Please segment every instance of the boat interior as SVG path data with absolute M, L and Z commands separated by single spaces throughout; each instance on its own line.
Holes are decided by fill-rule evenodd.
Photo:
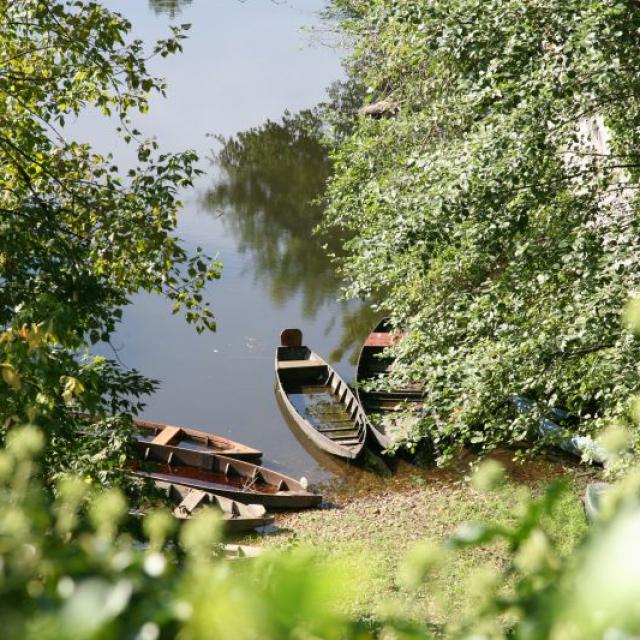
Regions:
M 247 490 L 255 490 L 268 493 L 298 489 L 288 485 L 293 482 L 284 478 L 277 473 L 264 468 L 221 456 L 206 456 L 198 453 L 177 448 L 169 448 L 148 443 L 138 442 L 137 446 L 140 452 L 140 458 L 143 463 L 151 464 L 154 471 L 159 471 L 168 476 L 165 480 L 171 482 L 170 476 L 198 479 L 213 485 L 232 486 Z
M 306 346 L 282 346 L 278 348 L 277 356 L 278 366 L 278 374 L 283 385 L 288 383 L 307 384 L 322 384 L 326 379 L 328 375 L 328 366 L 323 360 L 315 358 L 313 353 Z
M 354 394 L 345 382 L 323 361 L 315 358 L 313 353 L 305 346 L 286 346 L 278 348 L 278 374 L 283 388 L 289 400 L 299 414 L 319 432 L 335 442 L 348 447 L 358 445 L 364 440 L 366 418 Z

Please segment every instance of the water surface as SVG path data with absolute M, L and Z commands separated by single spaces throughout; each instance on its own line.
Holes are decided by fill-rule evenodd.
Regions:
M 178 231 L 189 247 L 201 246 L 224 264 L 222 279 L 208 287 L 207 293 L 217 317 L 218 333 L 198 336 L 182 319 L 171 315 L 168 303 L 154 296 L 139 296 L 133 301 L 113 342 L 123 363 L 161 381 L 160 389 L 148 400 L 145 419 L 194 427 L 227 436 L 263 450 L 265 464 L 313 480 L 327 479 L 333 471 L 288 428 L 274 397 L 274 352 L 282 328 L 301 327 L 308 345 L 331 360 L 345 380 L 352 380 L 354 371 L 348 357 L 370 328 L 373 318 L 356 306 L 337 303 L 339 283 L 321 244 L 339 245 L 339 238 L 317 239 L 311 232 L 319 220 L 320 208 L 308 202 L 319 194 L 329 166 L 320 147 L 302 134 L 297 119 L 281 119 L 286 110 L 294 114 L 325 99 L 325 88 L 342 77 L 340 50 L 320 45 L 307 29 L 318 24 L 322 0 L 290 0 L 282 3 L 265 0 L 107 0 L 106 5 L 125 14 L 133 22 L 135 35 L 149 42 L 167 35 L 168 25 L 179 21 L 193 24 L 182 55 L 152 62 L 152 72 L 168 79 L 169 99 L 153 99 L 149 115 L 135 123 L 148 135 L 155 135 L 165 150 L 196 149 L 203 159 L 224 149 L 227 153 L 215 166 L 206 160 L 200 166 L 207 172 L 191 192 L 184 194 L 185 208 Z M 114 146 L 112 130 L 104 122 L 87 118 L 77 128 L 99 150 L 113 150 L 126 164 L 129 151 Z M 229 146 L 229 138 L 256 127 L 255 131 Z M 211 137 L 211 133 L 225 137 L 223 141 Z

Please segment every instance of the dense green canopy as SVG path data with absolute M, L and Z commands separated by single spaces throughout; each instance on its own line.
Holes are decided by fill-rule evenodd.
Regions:
M 529 425 L 515 415 L 510 399 L 516 393 L 538 401 L 544 407 L 563 406 L 580 415 L 585 431 L 612 417 L 624 417 L 630 392 L 637 390 L 638 341 L 621 328 L 620 308 L 640 283 L 639 222 L 636 197 L 640 163 L 640 7 L 633 1 L 535 0 L 336 0 L 333 5 L 356 44 L 349 68 L 372 102 L 383 100 L 398 106 L 377 119 L 360 114 L 353 134 L 342 141 L 334 154 L 335 172 L 329 188 L 328 224 L 354 234 L 341 265 L 353 296 L 382 294 L 396 321 L 412 330 L 401 348 L 405 376 L 423 381 L 428 389 L 427 415 L 409 441 L 429 436 L 446 458 L 452 443 L 473 443 L 484 448 L 529 437 Z
M 150 55 L 166 56 L 181 49 L 182 29 L 175 28 L 149 52 L 139 41 L 129 39 L 130 22 L 96 2 L 1 0 L 0 7 L 0 277 L 0 436 L 16 424 L 35 421 L 44 426 L 51 445 L 47 468 L 54 472 L 67 466 L 95 474 L 118 463 L 114 452 L 127 441 L 122 431 L 107 429 L 98 440 L 78 439 L 71 424 L 73 411 L 104 412 L 135 411 L 138 397 L 154 385 L 135 372 L 122 370 L 118 363 L 83 355 L 89 343 L 108 341 L 130 297 L 141 290 L 163 294 L 173 300 L 176 311 L 186 307 L 186 317 L 200 331 L 214 326 L 212 315 L 200 293 L 207 280 L 218 276 L 218 266 L 199 254 L 189 257 L 174 234 L 180 203 L 177 190 L 192 183 L 195 153 L 163 154 L 154 141 L 145 141 L 130 123 L 130 113 L 147 111 L 149 93 L 164 92 L 163 82 L 147 73 L 147 60 Z M 111 156 L 96 154 L 88 143 L 69 139 L 67 121 L 88 110 L 103 112 L 106 126 L 137 151 L 137 165 L 127 171 L 119 169 Z

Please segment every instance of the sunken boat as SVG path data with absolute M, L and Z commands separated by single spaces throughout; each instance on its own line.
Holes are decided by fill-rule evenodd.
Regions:
M 265 507 L 259 504 L 246 504 L 206 491 L 174 483 L 157 482 L 156 486 L 165 496 L 167 500 L 173 507 L 173 514 L 178 520 L 191 519 L 197 511 L 205 507 L 211 507 L 215 509 L 221 514 L 225 531 L 232 533 L 245 531 L 272 524 L 275 516 L 267 514 Z
M 137 430 L 137 438 L 139 442 L 151 443 L 155 445 L 174 447 L 207 453 L 215 454 L 256 463 L 261 460 L 262 452 L 258 450 L 222 436 L 209 433 L 191 428 L 135 419 L 134 424 Z
M 388 318 L 384 318 L 372 330 L 363 345 L 357 362 L 355 393 L 369 419 L 371 432 L 381 447 L 386 450 L 393 445 L 394 439 L 389 432 L 395 428 L 417 420 L 423 406 L 424 388 L 422 384 L 412 384 L 402 388 L 366 390 L 367 383 L 377 383 L 383 385 L 385 379 L 391 374 L 394 364 L 394 359 L 384 355 L 385 349 L 399 344 L 406 334 L 393 329 Z
M 308 491 L 303 483 L 276 471 L 247 462 L 211 453 L 155 444 L 151 442 L 135 442 L 136 459 L 134 465 L 134 474 L 158 482 L 173 483 L 210 492 L 247 504 L 258 504 L 277 509 L 300 509 L 319 505 L 323 499 L 321 495 Z
M 361 454 L 366 441 L 368 422 L 365 414 L 356 396 L 340 376 L 325 360 L 302 344 L 302 332 L 298 329 L 286 329 L 281 336 L 281 346 L 277 348 L 275 363 L 276 383 L 276 393 L 284 409 L 298 427 L 311 442 L 321 450 L 342 458 L 355 459 Z

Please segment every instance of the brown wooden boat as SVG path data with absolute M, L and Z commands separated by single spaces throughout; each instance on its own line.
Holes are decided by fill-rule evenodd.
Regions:
M 138 442 L 148 442 L 158 445 L 166 445 L 179 448 L 221 455 L 251 462 L 260 462 L 263 453 L 258 450 L 221 436 L 190 428 L 135 419 L 134 424 L 138 430 Z
M 394 363 L 393 359 L 381 356 L 385 349 L 399 344 L 406 334 L 392 329 L 388 318 L 384 318 L 377 324 L 364 343 L 359 356 L 356 374 L 356 395 L 369 419 L 371 432 L 382 448 L 386 449 L 393 445 L 394 439 L 387 431 L 407 420 L 414 422 L 423 406 L 424 394 L 424 387 L 419 384 L 388 390 L 366 391 L 361 387 L 363 383 L 381 380 L 389 376 Z
M 316 506 L 322 502 L 322 496 L 308 491 L 302 483 L 276 471 L 247 462 L 206 452 L 155 444 L 151 442 L 137 442 L 135 445 L 137 453 L 137 463 L 134 467 L 134 474 L 158 481 L 178 484 L 210 492 L 248 504 L 261 504 L 267 507 L 282 509 L 294 509 Z
M 343 458 L 354 459 L 361 454 L 366 439 L 368 422 L 363 410 L 355 395 L 334 369 L 318 355 L 302 344 L 302 333 L 297 329 L 286 329 L 281 336 L 282 346 L 277 348 L 275 363 L 276 379 L 276 392 L 279 396 L 285 409 L 303 433 L 320 449 Z
M 204 490 L 192 488 L 172 482 L 159 482 L 155 484 L 166 496 L 167 500 L 174 506 L 173 515 L 179 519 L 190 519 L 197 510 L 207 506 L 215 508 L 221 513 L 226 531 L 231 532 L 247 531 L 262 526 L 273 524 L 274 516 L 266 513 L 265 506 L 258 504 L 245 504 Z

